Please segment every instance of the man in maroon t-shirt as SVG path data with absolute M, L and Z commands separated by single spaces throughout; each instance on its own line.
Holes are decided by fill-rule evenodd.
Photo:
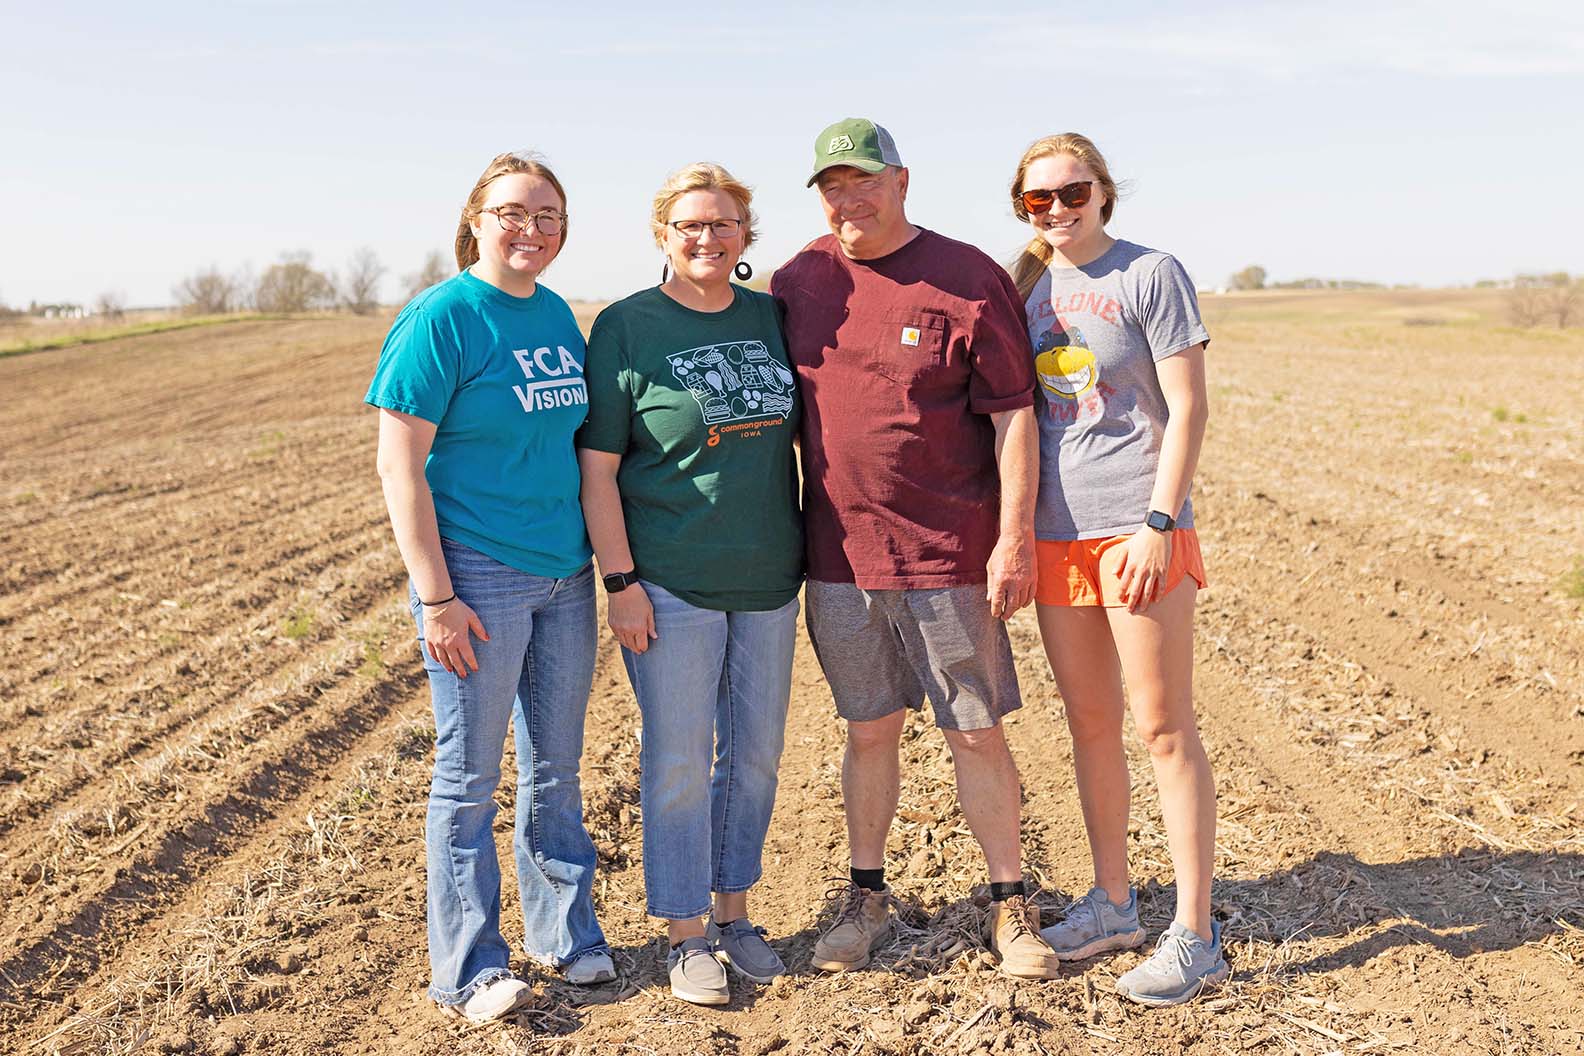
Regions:
M 961 808 L 987 860 L 994 910 L 989 945 L 1008 973 L 1033 977 L 1055 976 L 1057 958 L 1038 936 L 1038 915 L 1023 890 L 1019 834 L 1020 785 L 999 720 L 1021 703 L 1004 620 L 1032 600 L 1035 579 L 1033 513 L 1038 471 L 1037 429 L 1032 410 L 1034 375 L 1023 307 L 1006 272 L 979 250 L 909 223 L 904 207 L 909 175 L 888 132 L 870 121 L 850 118 L 825 129 L 816 142 L 813 176 L 832 234 L 817 239 L 774 274 L 770 290 L 784 309 L 788 350 L 804 401 L 802 445 L 808 566 L 807 625 L 848 734 L 842 774 L 853 880 L 814 952 L 813 964 L 833 972 L 863 966 L 892 929 L 883 853 L 899 797 L 899 745 L 907 708 L 920 708 L 925 695 L 952 749 Z

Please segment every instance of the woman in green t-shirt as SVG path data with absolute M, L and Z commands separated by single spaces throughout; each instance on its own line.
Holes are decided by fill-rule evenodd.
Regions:
M 765 983 L 786 969 L 747 914 L 747 891 L 760 879 L 762 847 L 773 806 L 789 695 L 803 549 L 793 450 L 799 405 L 773 299 L 730 282 L 752 274 L 740 257 L 755 236 L 750 190 L 718 165 L 699 163 L 675 172 L 654 198 L 651 229 L 666 258 L 661 284 L 610 305 L 594 323 L 588 349 L 589 416 L 577 436 L 585 518 L 609 598 L 608 624 L 617 636 L 642 717 L 641 790 L 648 913 L 668 921 L 672 993 L 693 1003 L 722 1004 L 730 995 L 718 956 L 744 978 Z

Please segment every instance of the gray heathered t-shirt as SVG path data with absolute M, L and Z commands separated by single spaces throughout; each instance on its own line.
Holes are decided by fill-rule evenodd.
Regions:
M 1168 412 L 1154 363 L 1210 339 L 1198 311 L 1194 287 L 1180 263 L 1170 255 L 1119 239 L 1103 256 L 1079 268 L 1052 267 L 1039 279 L 1026 305 L 1037 375 L 1036 408 L 1040 428 L 1041 472 L 1036 521 L 1037 538 L 1057 540 L 1094 539 L 1137 532 L 1148 512 Z M 1179 528 L 1193 527 L 1192 501 L 1186 499 L 1176 518 Z

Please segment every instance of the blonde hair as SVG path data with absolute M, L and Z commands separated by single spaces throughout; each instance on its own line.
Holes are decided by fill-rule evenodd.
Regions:
M 720 165 L 709 162 L 697 162 L 672 172 L 655 195 L 652 203 L 651 228 L 657 246 L 663 246 L 670 213 L 677 199 L 689 192 L 699 190 L 718 190 L 727 194 L 736 204 L 740 219 L 743 223 L 743 251 L 752 245 L 757 235 L 757 218 L 751 207 L 752 191 Z
M 484 170 L 469 195 L 462 210 L 455 241 L 455 254 L 458 270 L 464 270 L 479 259 L 478 245 L 471 226 L 479 219 L 489 184 L 503 175 L 522 173 L 542 178 L 552 186 L 560 199 L 562 212 L 566 211 L 566 193 L 552 170 L 534 155 L 520 152 L 508 152 L 497 155 Z M 559 246 L 564 247 L 568 230 L 564 221 Z
M 1014 213 L 1019 220 L 1027 221 L 1029 215 L 1021 200 L 1027 168 L 1037 159 L 1058 155 L 1068 155 L 1083 163 L 1094 175 L 1106 199 L 1101 208 L 1102 224 L 1111 221 L 1119 190 L 1111 176 L 1104 158 L 1093 142 L 1081 134 L 1070 132 L 1043 137 L 1033 142 L 1024 152 L 1017 166 L 1010 188 Z M 1018 255 L 1010 270 L 1021 299 L 1027 300 L 1040 277 L 1054 259 L 1054 251 L 1037 233 Z

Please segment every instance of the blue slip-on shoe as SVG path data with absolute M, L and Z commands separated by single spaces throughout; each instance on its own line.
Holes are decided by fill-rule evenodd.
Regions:
M 745 916 L 720 926 L 712 918 L 706 927 L 706 937 L 713 942 L 718 956 L 734 971 L 744 978 L 757 983 L 768 983 L 786 971 L 786 966 L 766 940 L 767 930 L 753 925 Z

